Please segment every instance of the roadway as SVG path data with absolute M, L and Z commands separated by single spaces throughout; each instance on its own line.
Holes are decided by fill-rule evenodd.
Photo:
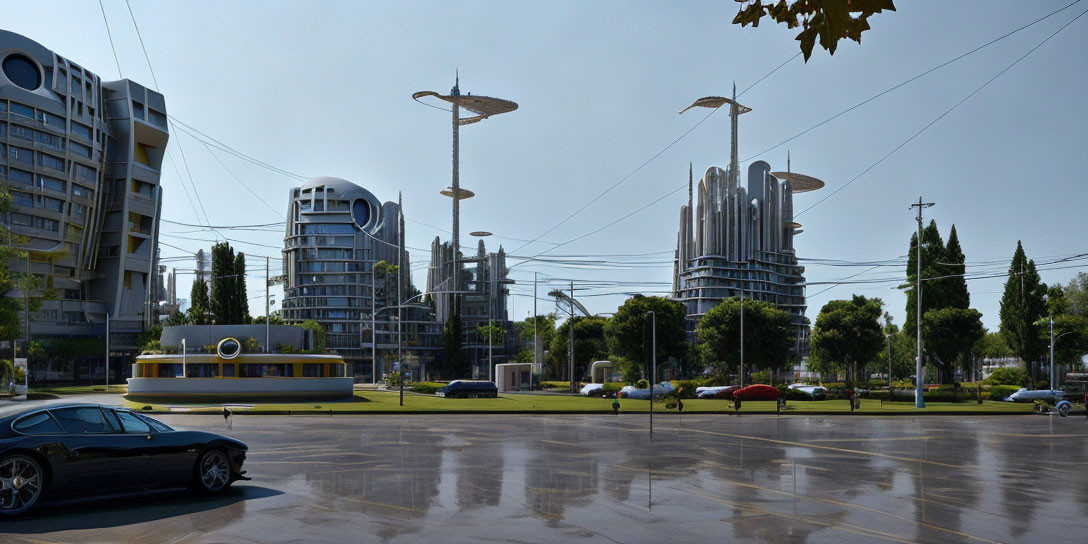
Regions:
M 1088 531 L 1087 423 L 1085 419 L 1042 416 L 811 417 L 658 415 L 651 444 L 644 414 L 583 416 L 457 415 L 395 416 L 237 416 L 229 432 L 220 416 L 170 415 L 160 418 L 172 425 L 224 433 L 249 443 L 249 482 L 238 482 L 225 497 L 201 498 L 178 492 L 44 507 L 24 519 L 0 521 L 3 542 L 182 542 L 574 542 L 1056 542 Z

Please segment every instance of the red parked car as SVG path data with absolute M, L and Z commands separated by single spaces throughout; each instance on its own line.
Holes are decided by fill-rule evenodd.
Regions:
M 778 400 L 779 392 L 775 387 L 763 384 L 754 384 L 735 391 L 733 394 L 734 397 L 743 401 L 756 400 Z

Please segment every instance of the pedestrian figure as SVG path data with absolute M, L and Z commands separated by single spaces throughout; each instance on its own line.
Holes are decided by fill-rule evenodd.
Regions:
M 736 415 L 739 415 L 740 409 L 741 411 L 741 406 L 742 402 L 740 398 L 734 396 L 734 406 Z
M 8 389 L 11 396 L 15 396 L 15 384 L 13 379 L 9 379 Z
M 613 400 L 612 404 L 612 408 L 614 412 L 615 415 L 618 415 L 620 408 L 620 403 L 619 396 L 616 396 Z
M 683 411 L 684 406 L 682 400 L 678 394 L 677 399 L 677 407 L 679 412 L 682 413 Z
M 852 386 L 847 389 L 847 394 L 850 405 L 851 412 L 855 411 L 854 396 L 854 390 Z
M 222 414 L 226 423 L 227 429 L 232 429 L 232 410 L 224 405 Z

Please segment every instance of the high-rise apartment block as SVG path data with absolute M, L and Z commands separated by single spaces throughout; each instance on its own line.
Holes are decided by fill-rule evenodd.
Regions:
M 358 380 L 365 382 L 373 370 L 378 378 L 390 372 L 399 352 L 402 360 L 409 368 L 424 370 L 441 352 L 438 329 L 430 306 L 419 302 L 418 292 L 411 283 L 409 255 L 404 246 L 404 220 L 399 203 L 379 201 L 370 191 L 340 178 L 318 177 L 291 191 L 286 225 L 284 257 L 285 295 L 281 315 L 289 324 L 314 319 L 326 329 L 326 348 L 334 350 L 348 362 Z M 397 268 L 377 266 L 382 261 Z
M 160 171 L 168 139 L 167 117 L 164 96 L 126 79 L 104 83 L 99 76 L 26 37 L 0 29 L 0 179 L 14 196 L 14 210 L 2 219 L 15 237 L 11 242 L 27 252 L 30 258 L 5 263 L 17 272 L 31 273 L 41 278 L 41 287 L 56 290 L 56 300 L 44 300 L 41 311 L 30 317 L 33 339 L 103 336 L 108 314 L 115 347 L 131 349 L 135 333 L 143 329 L 150 319 L 149 295 L 156 285 L 158 225 L 162 203 Z

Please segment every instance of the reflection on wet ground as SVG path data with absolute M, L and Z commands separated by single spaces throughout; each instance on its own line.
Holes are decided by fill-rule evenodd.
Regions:
M 651 444 L 642 416 L 450 416 L 238 417 L 229 433 L 251 445 L 247 466 L 254 481 L 240 484 L 226 497 L 211 499 L 172 495 L 51 507 L 23 520 L 0 522 L 0 530 L 15 541 L 112 542 L 260 542 L 467 541 L 568 542 L 572 540 L 630 542 L 1051 542 L 1088 530 L 1088 474 L 1083 470 L 1088 424 L 1083 420 L 1028 416 L 996 417 L 866 417 L 682 416 L 659 416 Z M 221 418 L 179 415 L 163 418 L 173 425 L 223 432 Z

